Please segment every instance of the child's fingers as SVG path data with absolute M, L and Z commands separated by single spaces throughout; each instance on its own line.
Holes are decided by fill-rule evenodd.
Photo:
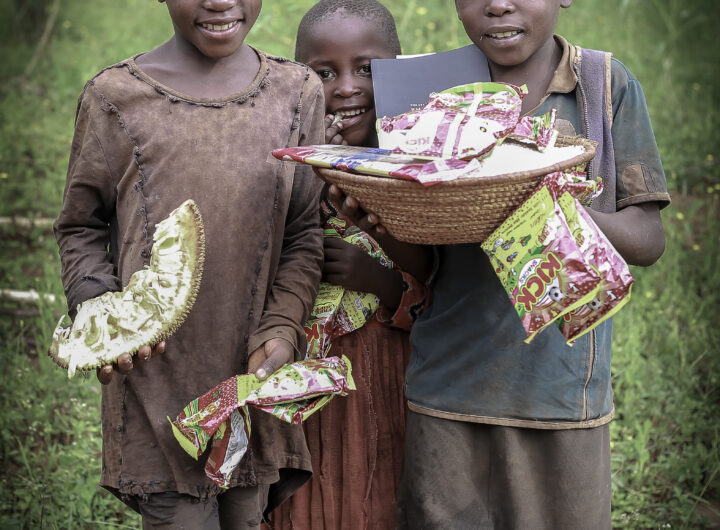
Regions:
M 338 145 L 342 144 L 344 140 L 340 134 L 340 132 L 343 128 L 342 121 L 336 121 L 334 116 L 330 114 L 325 117 L 325 139 L 326 143 Z
M 326 143 L 334 145 L 347 145 L 347 143 L 344 139 L 340 134 L 333 134 L 329 129 L 326 133 Z
M 331 202 L 337 207 L 340 205 L 342 205 L 345 199 L 345 195 L 339 187 L 335 184 L 331 184 L 328 189 L 328 197 Z
M 117 363 L 117 368 L 119 372 L 123 374 L 127 374 L 133 369 L 133 365 L 132 356 L 128 354 L 123 354 L 118 358 Z
M 355 246 L 350 243 L 342 239 L 338 238 L 326 238 L 324 241 L 324 247 L 326 251 L 333 251 L 345 249 L 349 246 Z
M 112 365 L 104 365 L 106 366 L 99 367 L 96 371 L 98 379 L 101 384 L 106 385 L 110 383 L 112 379 L 113 375 L 114 369 Z
M 263 380 L 278 370 L 287 363 L 292 362 L 294 354 L 292 345 L 283 339 L 270 339 L 264 345 L 264 350 L 267 357 L 260 367 L 254 373 L 259 380 Z

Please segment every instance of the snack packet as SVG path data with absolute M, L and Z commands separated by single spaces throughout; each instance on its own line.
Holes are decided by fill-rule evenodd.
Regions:
M 206 475 L 221 487 L 228 487 L 232 473 L 246 452 L 251 430 L 251 425 L 247 407 L 252 405 L 288 423 L 300 423 L 313 413 L 319 410 L 337 395 L 344 396 L 356 388 L 351 373 L 351 365 L 347 358 L 329 357 L 324 359 L 309 359 L 284 366 L 264 381 L 259 381 L 254 374 L 239 375 L 226 380 L 188 404 L 174 420 L 169 419 L 175 437 L 186 452 L 196 459 L 212 444 L 205 467 Z
M 305 331 L 307 338 L 307 350 L 306 354 L 308 358 L 322 358 L 327 356 L 333 340 L 340 336 L 353 332 L 363 326 L 373 315 L 379 306 L 379 299 L 375 294 L 349 290 L 341 286 L 325 282 L 321 282 L 309 317 L 305 325 Z M 325 226 L 324 237 L 338 237 L 361 248 L 385 267 L 392 268 L 394 263 L 388 258 L 374 239 L 354 226 L 348 226 L 346 222 L 336 217 L 330 217 Z
M 588 180 L 586 172 L 576 169 L 568 169 L 563 171 L 555 172 L 545 175 L 541 181 L 540 186 L 544 186 L 548 188 L 551 194 L 556 201 L 562 194 L 567 192 L 585 206 L 590 205 L 594 199 L 600 195 L 603 189 L 603 180 L 599 178 L 592 180 Z
M 537 334 L 555 320 L 592 300 L 598 292 L 600 281 L 599 273 L 589 264 L 577 245 L 564 214 L 556 205 L 547 186 L 541 186 L 481 245 L 488 256 L 518 315 L 527 334 L 526 342 L 530 342 Z
M 572 344 L 575 340 L 615 314 L 629 301 L 631 288 L 634 281 L 627 264 L 576 199 L 566 192 L 559 197 L 557 203 L 568 218 L 572 232 L 582 252 L 599 272 L 601 279 L 600 287 L 595 298 L 558 319 L 558 325 L 568 344 Z M 568 213 L 575 209 L 579 216 L 573 216 Z
M 557 109 L 553 109 L 549 112 L 540 116 L 525 116 L 520 119 L 508 138 L 521 143 L 536 147 L 540 152 L 549 146 L 553 146 L 558 135 L 555 125 L 557 113 Z
M 405 113 L 398 116 L 379 118 L 377 126 L 379 146 L 395 153 L 407 154 L 417 157 L 467 159 L 486 156 L 516 128 L 520 115 L 522 98 L 527 94 L 527 88 L 498 83 L 474 83 L 454 87 L 438 93 L 431 94 L 429 102 L 422 109 Z
M 439 159 L 433 160 L 414 158 L 407 155 L 393 153 L 389 150 L 384 149 L 337 145 L 317 145 L 276 149 L 271 153 L 276 159 L 303 163 L 317 167 L 337 169 L 354 173 L 376 176 L 382 176 L 417 181 L 424 185 L 431 185 L 460 178 L 469 174 L 479 166 L 476 160 L 467 161 L 452 159 Z

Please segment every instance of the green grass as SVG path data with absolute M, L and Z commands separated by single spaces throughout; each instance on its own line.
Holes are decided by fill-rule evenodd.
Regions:
M 664 257 L 650 269 L 633 269 L 636 279 L 631 303 L 616 317 L 613 368 L 617 415 L 612 424 L 613 520 L 617 528 L 689 528 L 707 525 L 697 514 L 720 512 L 720 382 L 720 274 L 720 242 L 720 173 L 716 167 L 720 100 L 717 79 L 718 50 L 712 39 L 720 16 L 717 0 L 606 0 L 602 2 L 578 2 L 561 16 L 559 31 L 583 46 L 612 50 L 638 77 L 644 86 L 675 204 L 663 212 L 668 241 Z M 0 303 L 0 407 L 0 528 L 69 528 L 138 527 L 137 518 L 97 485 L 100 472 L 99 384 L 93 378 L 68 380 L 64 371 L 54 366 L 45 354 L 52 328 L 64 305 L 56 246 L 49 230 L 0 229 L 0 288 L 33 289 L 58 296 L 58 302 L 38 307 Z M 0 215 L 54 217 L 59 210 L 77 97 L 85 81 L 103 66 L 159 44 L 169 37 L 171 29 L 164 7 L 153 0 L 62 0 L 53 36 L 30 75 L 23 76 L 42 30 L 43 16 L 37 5 L 15 0 L 0 0 L 0 78 L 8 81 L 0 86 Z M 449 1 L 389 0 L 406 53 L 440 51 L 468 43 Z M 291 56 L 297 22 L 312 2 L 308 0 L 268 0 L 249 40 L 269 52 Z

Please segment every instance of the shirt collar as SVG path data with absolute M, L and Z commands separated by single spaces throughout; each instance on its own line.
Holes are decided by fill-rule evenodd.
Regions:
M 575 46 L 573 46 L 563 37 L 559 35 L 553 36 L 562 49 L 562 56 L 560 61 L 547 90 L 546 97 L 553 93 L 569 93 L 573 91 L 577 85 L 578 79 L 573 66 L 579 55 Z

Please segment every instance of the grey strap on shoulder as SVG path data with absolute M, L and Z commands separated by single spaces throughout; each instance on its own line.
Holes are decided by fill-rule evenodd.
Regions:
M 582 118 L 583 135 L 588 139 L 598 142 L 598 150 L 590 165 L 590 173 L 592 177 L 601 176 L 604 184 L 604 189 L 601 195 L 593 201 L 592 208 L 598 211 L 607 212 L 616 212 L 616 178 L 614 152 L 611 129 L 613 116 L 612 109 L 611 82 L 611 54 L 607 52 L 577 48 L 580 54 L 578 77 L 579 77 L 578 102 Z

